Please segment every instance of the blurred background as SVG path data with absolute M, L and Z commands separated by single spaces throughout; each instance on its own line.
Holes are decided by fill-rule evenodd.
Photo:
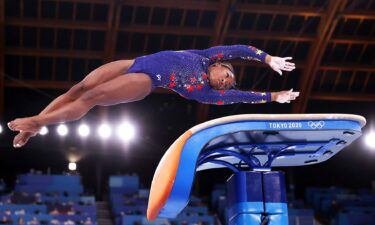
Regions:
M 171 144 L 186 130 L 199 123 L 224 116 L 247 113 L 349 113 L 363 115 L 368 121 L 361 138 L 327 162 L 311 166 L 279 169 L 285 171 L 291 207 L 302 209 L 294 212 L 296 224 L 375 224 L 375 168 L 374 164 L 375 156 L 375 0 L 76 0 L 0 0 L 0 187 L 3 192 L 2 202 L 15 203 L 69 203 L 92 208 L 77 210 L 51 207 L 31 209 L 32 217 L 12 217 L 13 223 L 39 223 L 43 221 L 61 223 L 138 224 L 145 220 L 128 219 L 130 214 L 141 214 L 154 171 L 161 157 Z M 205 105 L 183 98 L 171 91 L 159 89 L 142 101 L 110 107 L 97 107 L 79 121 L 48 127 L 21 149 L 14 149 L 11 142 L 15 134 L 5 127 L 8 121 L 37 114 L 50 102 L 86 76 L 90 71 L 103 64 L 117 59 L 129 59 L 163 50 L 206 49 L 213 45 L 250 44 L 274 56 L 292 56 L 298 69 L 280 76 L 261 63 L 250 61 L 234 61 L 238 87 L 243 90 L 272 91 L 293 89 L 302 93 L 292 104 L 238 104 L 222 106 Z M 209 215 L 209 219 L 198 219 L 197 221 L 217 224 L 225 222 L 223 208 L 225 194 L 222 186 L 231 174 L 228 170 L 198 172 L 193 193 L 197 198 L 188 214 Z M 41 191 L 29 189 L 29 185 L 43 186 L 48 183 L 57 189 L 48 190 L 57 193 L 70 193 L 72 198 L 60 196 L 55 199 L 34 196 Z M 351 221 L 344 213 L 349 210 L 343 206 L 358 207 L 359 217 Z M 23 209 L 28 215 L 30 206 L 12 209 L 0 208 L 0 219 L 9 209 L 12 213 Z M 86 216 L 73 219 L 67 215 L 71 210 Z M 133 201 L 141 208 L 125 208 L 126 201 Z M 64 212 L 64 217 L 50 217 L 54 211 Z M 41 219 L 33 214 L 36 210 L 46 217 Z M 89 200 L 81 200 L 83 192 Z M 26 192 L 30 202 L 24 200 L 25 196 Z M 75 188 L 61 189 L 70 185 Z

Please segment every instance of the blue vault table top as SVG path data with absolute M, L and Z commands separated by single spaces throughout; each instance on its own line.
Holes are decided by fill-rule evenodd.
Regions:
M 147 215 L 150 220 L 160 217 L 174 217 L 185 208 L 188 202 L 196 171 L 226 167 L 230 168 L 235 172 L 251 169 L 255 170 L 268 169 L 272 167 L 301 166 L 319 163 L 329 159 L 360 136 L 362 127 L 366 124 L 366 120 L 362 116 L 345 114 L 245 114 L 220 118 L 197 125 L 187 131 L 174 142 L 162 158 L 155 173 L 152 184 Z

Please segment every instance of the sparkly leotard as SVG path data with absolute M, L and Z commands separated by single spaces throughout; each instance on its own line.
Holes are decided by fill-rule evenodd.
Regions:
M 127 73 L 144 73 L 150 76 L 153 84 L 153 88 L 157 87 L 161 87 L 173 90 L 188 99 L 193 99 L 203 103 L 212 104 L 230 104 L 242 102 L 243 103 L 263 103 L 272 101 L 270 92 L 260 92 L 233 90 L 216 90 L 211 87 L 208 80 L 207 74 L 209 66 L 217 61 L 239 58 L 247 60 L 256 60 L 264 62 L 267 55 L 266 53 L 252 46 L 240 45 L 232 45 L 230 46 L 218 46 L 203 50 L 166 51 L 162 51 L 157 53 L 136 58 L 134 64 L 128 69 Z

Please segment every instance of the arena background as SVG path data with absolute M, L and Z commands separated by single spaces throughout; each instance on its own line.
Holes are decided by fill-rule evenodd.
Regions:
M 68 170 L 68 164 L 72 157 L 77 159 L 77 170 L 82 177 L 84 185 L 100 199 L 107 190 L 108 176 L 116 174 L 138 174 L 144 186 L 149 188 L 153 173 L 161 157 L 173 141 L 186 130 L 198 123 L 223 116 L 246 113 L 351 113 L 365 116 L 368 121 L 364 134 L 374 130 L 375 94 L 375 0 L 365 0 L 332 1 L 324 0 L 141 0 L 0 0 L 0 94 L 0 117 L 3 130 L 0 136 L 0 176 L 8 183 L 14 183 L 16 175 L 33 169 L 45 172 L 60 173 Z M 234 61 L 239 89 L 276 91 L 293 88 L 301 92 L 301 96 L 291 104 L 239 104 L 224 106 L 205 105 L 185 99 L 174 93 L 161 89 L 139 102 L 109 107 L 97 107 L 81 120 L 67 124 L 71 132 L 66 137 L 59 137 L 55 131 L 56 126 L 50 126 L 48 135 L 35 137 L 24 147 L 16 150 L 12 146 L 12 139 L 15 134 L 6 128 L 6 123 L 15 118 L 35 115 L 52 100 L 80 80 L 90 71 L 101 64 L 119 59 L 127 59 L 164 50 L 203 49 L 214 45 L 246 44 L 255 46 L 275 56 L 293 56 L 297 69 L 281 76 L 257 62 Z M 337 186 L 356 188 L 371 188 L 375 179 L 375 150 L 365 145 L 363 137 L 328 162 L 312 166 L 285 169 L 289 186 L 293 183 L 297 195 L 302 196 L 308 185 Z M 103 120 L 114 125 L 123 119 L 131 121 L 137 130 L 135 139 L 125 144 L 114 137 L 103 140 L 93 133 Z M 227 170 L 200 173 L 196 182 L 195 193 L 207 196 L 215 183 L 224 183 L 230 174 Z M 89 137 L 82 138 L 77 135 L 76 129 L 83 121 L 93 129 Z

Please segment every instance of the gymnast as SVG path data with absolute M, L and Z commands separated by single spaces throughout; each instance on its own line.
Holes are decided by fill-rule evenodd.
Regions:
M 31 117 L 15 119 L 7 124 L 10 129 L 20 133 L 14 137 L 13 146 L 17 148 L 26 144 L 30 138 L 36 135 L 43 126 L 69 121 L 78 120 L 96 105 L 105 106 L 138 101 L 150 94 L 155 87 L 160 87 L 170 89 L 178 93 L 184 98 L 193 99 L 201 103 L 218 105 L 238 103 L 264 103 L 274 101 L 281 103 L 288 103 L 298 97 L 299 93 L 292 90 L 276 92 L 259 92 L 234 90 L 235 84 L 235 77 L 233 67 L 228 63 L 223 61 L 234 59 L 255 60 L 268 64 L 273 70 L 282 75 L 282 71 L 291 71 L 295 68 L 295 64 L 287 61 L 292 57 L 281 58 L 269 55 L 263 51 L 252 46 L 242 45 L 232 45 L 230 46 L 218 46 L 203 50 L 163 51 L 153 54 L 139 57 L 132 60 L 119 60 L 101 66 L 91 72 L 80 82 L 72 87 L 65 93 L 54 100 L 38 115 Z

